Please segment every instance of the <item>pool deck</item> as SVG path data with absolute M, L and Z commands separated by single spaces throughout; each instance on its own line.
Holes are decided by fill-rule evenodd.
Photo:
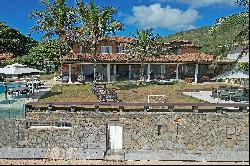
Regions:
M 35 102 L 43 95 L 52 88 L 50 86 L 46 84 L 44 84 L 46 85 L 39 88 L 40 89 L 35 89 L 33 94 L 28 94 L 26 99 L 26 95 L 16 95 L 18 96 L 12 95 L 7 95 L 7 100 L 4 93 L 0 94 L 0 110 L 9 110 L 10 107 L 12 111 L 13 110 L 20 110 L 24 108 L 24 104 L 26 104 L 28 102 Z

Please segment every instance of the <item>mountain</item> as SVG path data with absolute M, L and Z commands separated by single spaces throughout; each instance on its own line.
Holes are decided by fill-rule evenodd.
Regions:
M 164 37 L 161 40 L 165 42 L 172 41 L 170 40 L 183 39 L 188 40 L 192 42 L 196 45 L 200 47 L 200 51 L 218 56 L 224 56 L 228 51 L 233 43 L 241 43 L 248 44 L 249 42 L 249 13 L 240 13 L 229 16 L 217 19 L 216 23 L 212 26 L 208 26 L 189 30 L 181 32 L 179 32 L 175 34 Z
M 5 53 L 9 53 L 14 55 L 15 56 L 19 56 L 27 54 L 29 51 L 29 49 L 36 45 L 37 42 L 30 38 L 21 34 L 19 31 L 8 26 L 3 22 L 0 22 L 0 54 Z

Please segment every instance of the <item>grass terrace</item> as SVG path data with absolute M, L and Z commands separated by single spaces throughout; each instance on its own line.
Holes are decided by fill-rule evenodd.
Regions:
M 182 91 L 186 89 L 193 90 L 191 89 L 199 90 L 210 89 L 218 87 L 216 83 L 206 84 L 199 84 L 195 85 L 184 83 L 176 83 L 173 85 L 159 85 L 153 84 L 143 85 L 137 86 L 136 84 L 129 82 L 116 82 L 108 85 L 109 88 L 113 88 L 117 90 L 118 96 L 122 102 L 148 102 L 148 95 L 166 95 L 169 102 L 204 102 L 204 101 L 191 97 L 182 94 Z M 40 102 L 97 102 L 96 96 L 92 92 L 92 84 L 85 84 L 87 85 L 79 84 L 66 84 L 62 85 L 56 85 L 48 92 L 39 99 Z
M 95 94 L 92 93 L 92 84 L 85 84 L 87 85 L 79 84 L 63 84 L 62 86 L 60 85 L 56 85 L 48 92 L 43 95 L 38 101 L 43 102 L 97 102 L 97 100 Z

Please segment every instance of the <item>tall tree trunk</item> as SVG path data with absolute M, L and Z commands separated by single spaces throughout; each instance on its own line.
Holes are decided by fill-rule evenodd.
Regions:
M 96 40 L 95 38 L 93 42 L 93 46 L 94 50 L 93 48 L 94 60 L 94 65 L 93 69 L 94 75 L 94 82 L 96 82 L 96 75 L 97 77 L 96 68 L 97 68 L 96 61 L 97 48 L 96 44 Z
M 94 67 L 93 68 L 94 72 L 93 70 L 94 74 L 94 83 L 96 80 L 96 76 L 97 78 L 96 71 L 97 66 L 96 63 L 96 58 L 94 58 Z
M 144 73 L 144 59 L 145 55 L 144 52 L 142 57 L 142 55 L 140 56 L 141 64 L 141 79 L 144 83 L 145 80 Z
M 145 81 L 144 74 L 144 64 L 142 60 L 141 63 L 141 80 L 144 81 Z
M 60 64 L 60 70 L 61 82 L 61 86 L 60 84 L 61 88 L 61 92 L 62 92 L 62 88 L 63 78 L 63 71 L 62 58 L 61 44 L 61 39 L 59 36 L 59 50 Z

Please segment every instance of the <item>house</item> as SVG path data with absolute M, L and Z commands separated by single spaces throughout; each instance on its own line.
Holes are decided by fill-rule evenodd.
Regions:
M 247 47 L 246 49 L 244 45 L 236 44 L 235 44 L 231 46 L 230 49 L 230 50 L 226 57 L 227 59 L 232 61 L 236 61 L 242 58 L 244 59 L 248 57 L 246 56 L 249 56 L 249 50 Z
M 189 41 L 185 40 L 176 40 L 163 44 L 170 49 L 172 53 L 168 55 L 162 55 L 147 57 L 144 62 L 145 78 L 150 79 L 159 78 L 164 79 L 181 79 L 183 80 L 188 77 L 191 78 L 191 82 L 200 82 L 204 76 L 214 77 L 209 75 L 215 74 L 213 71 L 209 73 L 211 65 L 214 59 L 213 55 L 198 52 L 198 47 Z M 123 36 L 112 36 L 110 37 L 103 37 L 99 40 L 101 41 L 97 48 L 96 62 L 97 66 L 97 72 L 100 80 L 111 82 L 117 80 L 140 80 L 140 61 L 126 51 L 126 44 L 131 44 L 135 39 Z M 73 49 L 69 55 L 63 57 L 63 75 L 69 75 L 69 82 L 75 81 L 79 75 L 84 75 L 86 80 L 93 80 L 93 61 L 94 55 L 90 54 L 90 52 L 83 44 L 79 43 L 74 45 Z M 150 74 L 153 70 L 155 74 L 154 78 L 150 78 Z M 59 74 L 60 72 L 60 66 L 59 68 Z
M 11 53 L 0 53 L 0 59 L 1 61 L 4 60 L 10 59 L 14 57 L 15 56 Z

